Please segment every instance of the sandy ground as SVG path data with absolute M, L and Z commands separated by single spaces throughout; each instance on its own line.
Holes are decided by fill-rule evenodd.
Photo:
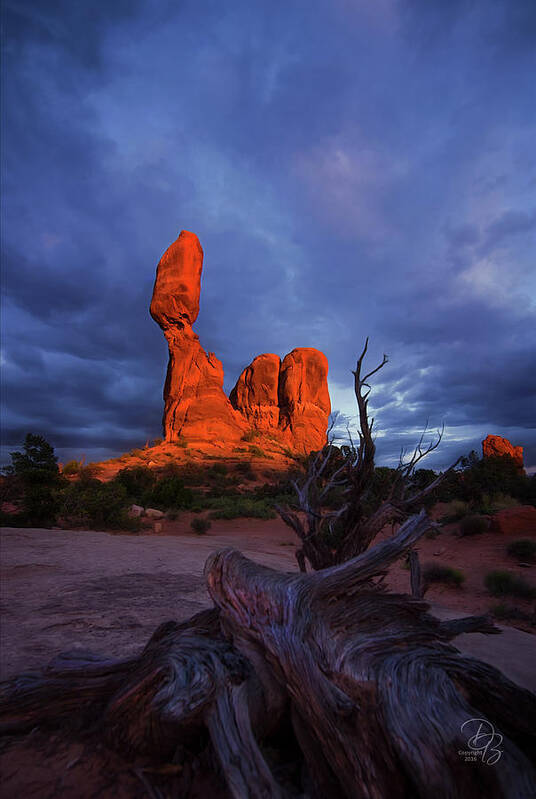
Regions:
M 288 571 L 296 571 L 293 534 L 279 519 L 267 522 L 249 519 L 215 522 L 207 535 L 197 537 L 188 532 L 189 520 L 186 514 L 178 522 L 165 524 L 162 534 L 122 535 L 99 532 L 2 528 L 1 535 L 1 643 L 0 676 L 4 679 L 21 671 L 43 666 L 60 651 L 82 648 L 114 656 L 132 656 L 141 649 L 157 625 L 168 619 L 184 620 L 210 603 L 203 581 L 203 566 L 209 553 L 227 546 L 239 548 L 245 555 L 265 565 Z M 482 574 L 504 562 L 505 542 L 491 535 L 462 540 L 447 532 L 433 540 L 425 539 L 418 543 L 422 562 L 436 560 L 463 568 L 468 583 L 464 589 L 433 587 L 427 595 L 434 613 L 444 618 L 486 611 L 493 602 L 482 586 Z M 501 636 L 463 635 L 454 641 L 461 651 L 492 663 L 521 685 L 536 691 L 536 636 L 516 629 L 503 627 Z M 408 592 L 409 574 L 398 564 L 389 575 L 389 585 L 397 591 Z M 506 565 L 516 571 L 516 563 Z

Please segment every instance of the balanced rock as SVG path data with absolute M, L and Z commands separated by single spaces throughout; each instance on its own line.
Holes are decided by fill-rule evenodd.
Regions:
M 513 446 L 508 439 L 502 437 L 497 435 L 488 434 L 482 443 L 483 458 L 509 455 L 520 469 L 524 469 L 523 454 L 523 446 Z
M 230 441 L 239 439 L 247 425 L 234 410 L 223 390 L 223 366 L 214 354 L 205 352 L 192 328 L 199 311 L 200 283 L 203 260 L 203 251 L 196 235 L 187 231 L 182 231 L 178 238 L 166 251 L 159 261 L 150 309 L 151 315 L 162 329 L 168 343 L 169 359 L 164 391 L 164 403 L 163 430 L 166 441 L 176 441 L 182 436 L 188 435 L 193 438 L 223 438 Z
M 205 352 L 192 328 L 199 311 L 200 285 L 203 262 L 203 251 L 196 235 L 183 230 L 178 238 L 164 253 L 158 265 L 150 311 L 153 318 L 162 329 L 168 343 L 169 357 L 164 393 L 163 431 L 166 441 L 174 442 L 180 438 L 232 445 L 253 429 L 276 439 L 293 450 L 303 452 L 319 449 L 325 444 L 330 405 L 327 383 L 328 363 L 323 353 L 311 348 L 296 348 L 281 361 L 277 354 L 258 355 L 242 373 L 229 397 L 223 392 L 223 366 L 214 354 Z
M 150 310 L 151 315 L 164 331 L 174 331 L 182 325 L 193 325 L 199 313 L 200 284 L 203 261 L 203 251 L 197 236 L 189 231 L 182 231 L 176 241 L 171 244 L 162 256 L 158 265 Z

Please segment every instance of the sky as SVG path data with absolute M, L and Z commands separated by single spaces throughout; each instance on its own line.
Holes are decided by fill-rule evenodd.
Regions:
M 536 3 L 532 0 L 228 0 L 4 0 L 2 86 L 2 462 L 30 431 L 45 435 L 63 461 L 84 456 L 87 462 L 117 455 L 161 435 L 162 389 L 167 361 L 167 344 L 148 312 L 157 261 L 183 228 L 198 234 L 205 253 L 200 314 L 195 327 L 203 346 L 223 360 L 227 392 L 253 357 L 265 351 L 284 355 L 295 347 L 315 346 L 328 356 L 331 405 L 340 413 L 337 434 L 356 423 L 351 371 L 368 335 L 371 368 L 387 353 L 390 362 L 374 379 L 370 405 L 376 421 L 378 463 L 395 466 L 402 448 L 411 449 L 423 427 L 446 427 L 441 445 L 423 465 L 438 469 L 476 448 L 488 433 L 500 434 L 525 448 L 525 465 L 536 466 L 536 89 Z

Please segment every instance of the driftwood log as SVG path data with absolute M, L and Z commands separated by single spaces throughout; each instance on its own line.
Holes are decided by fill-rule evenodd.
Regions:
M 246 799 L 285 797 L 384 799 L 503 797 L 525 799 L 536 795 L 534 720 L 536 716 L 536 696 L 514 684 L 492 666 L 460 655 L 450 641 L 461 632 L 498 633 L 485 616 L 442 622 L 429 614 L 426 602 L 385 591 L 380 577 L 390 563 L 406 555 L 429 525 L 423 513 L 408 520 L 393 536 L 344 564 L 309 574 L 285 574 L 256 564 L 231 548 L 211 555 L 205 566 L 207 585 L 215 606 L 184 623 L 166 622 L 157 629 L 139 657 L 118 662 L 80 653 L 60 656 L 41 672 L 24 674 L 1 685 L 0 729 L 11 740 L 19 740 L 32 730 L 84 732 L 134 764 L 144 761 L 142 795 L 178 797 L 199 796 L 187 764 L 204 752 L 206 768 L 214 770 L 224 796 Z

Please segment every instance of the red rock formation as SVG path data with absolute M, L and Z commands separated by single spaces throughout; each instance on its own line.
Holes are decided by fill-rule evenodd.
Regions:
M 495 435 L 488 434 L 482 445 L 483 457 L 490 457 L 508 455 L 512 458 L 520 469 L 524 469 L 523 454 L 523 447 L 519 446 L 514 447 L 508 439 Z
M 183 230 L 179 237 L 166 251 L 159 262 L 150 310 L 152 317 L 161 327 L 168 343 L 169 359 L 164 392 L 165 406 L 163 420 L 164 436 L 167 441 L 176 441 L 181 436 L 212 439 L 238 440 L 247 427 L 239 415 L 235 412 L 223 390 L 223 366 L 214 354 L 205 352 L 191 326 L 198 315 L 203 252 L 197 235 Z
M 286 356 L 281 365 L 278 391 L 280 411 L 279 425 L 296 448 L 305 451 L 318 450 L 325 444 L 328 418 L 331 410 L 330 399 L 327 384 L 328 362 L 324 354 L 314 348 L 297 348 Z
M 266 434 L 277 433 L 282 441 L 293 450 L 305 452 L 321 448 L 325 443 L 330 404 L 327 382 L 328 363 L 323 353 L 310 348 L 295 349 L 280 363 L 279 356 L 272 354 L 260 355 L 243 371 L 229 398 L 223 392 L 223 366 L 213 353 L 206 354 L 192 328 L 198 314 L 203 252 L 196 235 L 184 230 L 162 257 L 158 265 L 150 312 L 163 331 L 169 346 L 169 361 L 164 393 L 165 406 L 163 424 L 166 441 L 176 441 L 180 436 L 225 444 L 235 442 L 252 428 Z
M 501 510 L 492 517 L 490 531 L 497 532 L 508 535 L 524 535 L 536 532 L 536 509 L 532 506 L 518 506 Z
M 278 386 L 281 360 L 278 355 L 269 353 L 257 356 L 247 368 L 243 371 L 229 396 L 232 406 L 242 414 L 253 429 L 263 431 L 268 431 L 278 427 L 279 421 Z

